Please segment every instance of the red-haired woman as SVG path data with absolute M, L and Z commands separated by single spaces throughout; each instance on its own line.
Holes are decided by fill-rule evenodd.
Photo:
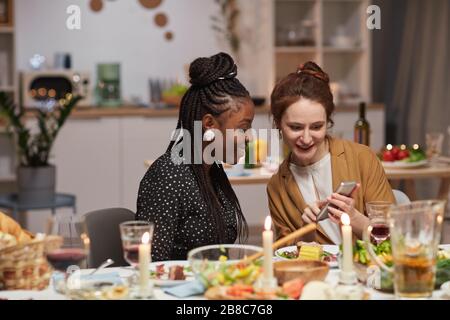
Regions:
M 276 126 L 281 132 L 284 141 L 290 149 L 289 157 L 282 163 L 278 172 L 271 179 L 267 188 L 270 212 L 279 238 L 309 223 L 316 223 L 316 217 L 324 203 L 328 201 L 337 208 L 329 208 L 329 218 L 317 223 L 317 231 L 306 236 L 303 240 L 329 244 L 341 244 L 339 224 L 341 215 L 345 212 L 349 215 L 354 234 L 361 239 L 363 229 L 368 226 L 368 219 L 364 210 L 364 203 L 379 200 L 395 202 L 393 194 L 381 164 L 372 150 L 366 146 L 328 136 L 327 131 L 333 124 L 332 115 L 335 108 L 327 74 L 315 62 L 307 62 L 294 73 L 289 74 L 276 85 L 271 96 L 271 111 Z M 359 187 L 348 197 L 333 193 L 342 181 L 356 181 Z

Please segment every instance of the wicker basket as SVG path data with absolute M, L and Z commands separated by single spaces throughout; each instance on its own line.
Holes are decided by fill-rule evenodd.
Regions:
M 52 270 L 47 261 L 45 255 L 46 251 L 58 248 L 62 245 L 62 238 L 57 236 L 48 236 L 41 240 L 34 240 L 28 243 L 8 247 L 0 250 L 0 290 L 41 290 L 47 288 L 51 276 Z

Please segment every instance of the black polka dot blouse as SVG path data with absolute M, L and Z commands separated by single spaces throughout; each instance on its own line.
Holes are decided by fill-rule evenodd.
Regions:
M 181 164 L 175 164 L 171 159 L 171 152 L 166 152 L 153 163 L 141 181 L 138 194 L 136 219 L 154 222 L 155 228 L 152 245 L 152 261 L 173 260 L 186 260 L 189 250 L 205 245 L 216 244 L 217 240 L 215 228 L 207 210 L 206 203 L 201 194 L 193 172 L 189 166 Z M 237 210 L 217 185 L 215 187 L 218 192 L 218 197 L 223 210 L 223 217 L 226 228 L 227 243 L 234 243 L 237 237 Z

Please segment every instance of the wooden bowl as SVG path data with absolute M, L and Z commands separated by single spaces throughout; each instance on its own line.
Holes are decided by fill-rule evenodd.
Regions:
M 182 98 L 182 96 L 175 96 L 167 95 L 163 95 L 161 101 L 169 105 L 177 107 L 177 108 L 180 107 Z
M 319 261 L 301 260 L 285 260 L 281 261 L 274 262 L 274 274 L 277 279 L 279 284 L 282 285 L 286 282 L 290 280 L 299 278 L 305 283 L 315 280 L 319 281 L 323 281 L 327 275 L 329 271 L 329 267 L 328 263 Z

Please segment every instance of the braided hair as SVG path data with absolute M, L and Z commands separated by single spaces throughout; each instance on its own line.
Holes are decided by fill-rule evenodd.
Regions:
M 194 138 L 194 121 L 201 121 L 204 115 L 208 113 L 216 117 L 233 108 L 238 107 L 244 101 L 251 98 L 249 93 L 236 77 L 237 73 L 237 68 L 231 56 L 225 53 L 219 53 L 213 56 L 198 58 L 191 63 L 189 73 L 191 86 L 182 98 L 176 130 L 187 130 Z M 217 243 L 224 243 L 226 239 L 226 232 L 222 214 L 222 209 L 215 189 L 208 178 L 208 173 L 202 164 L 197 164 L 192 161 L 189 165 L 192 169 L 201 194 L 206 202 L 209 215 L 217 230 Z M 236 207 L 237 217 L 238 238 L 241 243 L 248 237 L 248 227 L 237 197 L 233 190 L 221 164 L 214 163 L 210 168 L 211 180 L 215 181 L 227 198 Z M 191 145 L 191 155 L 201 151 L 202 145 L 195 145 L 192 138 Z M 167 151 L 171 151 L 176 141 L 172 140 L 168 147 Z

